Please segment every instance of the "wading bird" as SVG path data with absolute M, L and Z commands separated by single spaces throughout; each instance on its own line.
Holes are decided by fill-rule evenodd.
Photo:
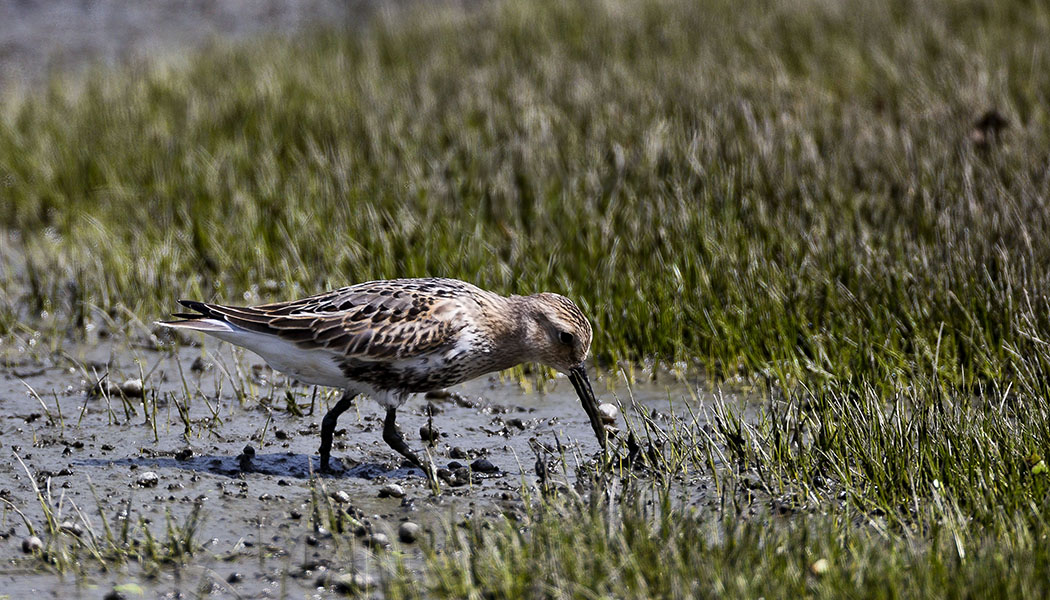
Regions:
M 589 322 L 570 299 L 551 293 L 505 297 L 455 279 L 428 278 L 385 280 L 362 283 L 297 300 L 249 307 L 235 307 L 182 299 L 178 302 L 196 313 L 175 313 L 180 320 L 157 322 L 163 326 L 200 331 L 257 353 L 273 368 L 304 383 L 341 388 L 344 396 L 324 416 L 321 429 L 320 470 L 328 473 L 333 435 L 339 416 L 350 408 L 357 394 L 369 395 L 386 409 L 383 438 L 388 445 L 429 474 L 429 470 L 405 442 L 395 424 L 397 410 L 411 394 L 445 388 L 488 373 L 531 362 L 544 364 L 568 375 L 603 449 L 606 436 L 584 365 L 593 335 Z

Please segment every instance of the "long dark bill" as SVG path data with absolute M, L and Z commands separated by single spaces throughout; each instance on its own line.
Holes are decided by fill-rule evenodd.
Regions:
M 590 420 L 601 447 L 604 450 L 606 446 L 606 433 L 599 414 L 597 401 L 583 365 L 572 368 L 569 372 L 569 378 L 573 385 Z

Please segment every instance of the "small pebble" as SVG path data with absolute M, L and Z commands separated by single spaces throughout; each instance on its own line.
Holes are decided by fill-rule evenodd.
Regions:
M 42 550 L 43 544 L 40 538 L 36 536 L 30 536 L 23 539 L 22 544 L 22 551 L 27 554 L 33 553 Z
M 354 595 L 372 590 L 377 584 L 375 577 L 368 574 L 357 573 L 353 574 L 343 574 L 336 576 L 331 579 L 331 586 L 334 592 L 346 595 Z
M 343 490 L 339 490 L 332 493 L 331 496 L 337 502 L 345 504 L 350 503 L 351 499 L 349 494 Z
M 135 483 L 139 486 L 145 488 L 158 486 L 159 481 L 159 477 L 157 473 L 151 471 L 147 471 L 138 476 Z
M 80 524 L 75 522 L 71 520 L 65 520 L 60 525 L 60 529 L 65 532 L 71 534 L 75 536 L 79 536 L 84 532 L 83 528 Z
M 119 391 L 128 398 L 141 398 L 144 394 L 144 389 L 142 380 L 137 378 L 124 381 L 119 387 Z
M 453 487 L 458 487 L 470 483 L 470 471 L 465 467 L 454 470 L 451 475 L 447 480 L 448 484 Z
M 378 495 L 381 498 L 392 497 L 397 498 L 401 498 L 405 496 L 405 491 L 403 487 L 397 484 L 390 483 L 385 485 L 380 488 Z
M 438 440 L 439 436 L 438 430 L 427 425 L 422 425 L 419 430 L 419 434 L 422 441 L 427 442 L 434 442 Z
M 483 458 L 474 461 L 471 465 L 471 470 L 480 473 L 491 473 L 498 472 L 500 469 L 488 460 Z
M 237 572 L 233 572 L 227 577 L 226 582 L 233 584 L 243 581 L 243 575 Z
M 420 526 L 412 522 L 405 522 L 400 525 L 398 532 L 399 540 L 404 543 L 414 543 L 418 538 L 420 530 Z
M 453 447 L 450 452 L 450 457 L 456 459 L 464 459 L 468 457 L 466 452 L 462 448 L 458 447 Z
M 616 405 L 608 403 L 603 403 L 598 408 L 599 413 L 601 420 L 604 424 L 612 424 L 616 423 L 619 417 L 619 410 Z
M 819 577 L 827 573 L 830 568 L 830 562 L 825 558 L 821 558 L 816 561 L 810 566 L 810 570 L 812 574 Z
M 386 548 L 390 546 L 389 539 L 384 533 L 373 533 L 365 538 L 364 542 L 366 546 L 375 549 Z

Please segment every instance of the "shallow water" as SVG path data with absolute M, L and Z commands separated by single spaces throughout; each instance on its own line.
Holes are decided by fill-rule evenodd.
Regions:
M 333 0 L 252 0 L 229 0 L 221 3 L 180 1 L 143 3 L 126 0 L 98 0 L 91 2 L 75 0 L 49 0 L 45 2 L 0 2 L 0 46 L 4 53 L 4 60 L 0 66 L 0 89 L 9 81 L 37 81 L 54 71 L 75 71 L 95 62 L 110 65 L 131 62 L 202 45 L 212 39 L 233 39 L 263 34 L 285 33 L 316 24 L 352 24 L 380 8 L 373 1 L 341 2 Z
M 520 492 L 536 484 L 536 456 L 529 441 L 564 449 L 568 473 L 556 476 L 571 480 L 575 464 L 594 456 L 599 448 L 571 384 L 563 377 L 542 383 L 543 392 L 525 390 L 519 383 L 491 375 L 452 388 L 446 398 L 413 397 L 398 413 L 398 424 L 413 449 L 423 448 L 419 432 L 433 406 L 433 425 L 441 435 L 428 450 L 440 467 L 454 460 L 466 466 L 483 457 L 499 469 L 459 487 L 446 486 L 435 496 L 418 470 L 402 466 L 400 457 L 381 440 L 382 418 L 378 405 L 364 397 L 340 419 L 333 456 L 346 468 L 335 476 L 311 480 L 311 468 L 316 468 L 320 421 L 327 406 L 338 400 L 338 391 L 299 385 L 270 370 L 253 354 L 218 343 L 156 347 L 145 336 L 67 348 L 48 354 L 5 347 L 8 367 L 0 368 L 0 429 L 7 460 L 0 467 L 0 492 L 43 532 L 43 511 L 18 457 L 50 496 L 60 521 L 78 518 L 73 505 L 80 508 L 91 528 L 101 532 L 100 509 L 114 527 L 120 510 L 127 510 L 132 523 L 143 517 L 155 536 L 163 539 L 166 515 L 180 525 L 198 504 L 205 516 L 196 539 L 208 543 L 185 567 L 161 569 L 155 577 L 145 577 L 135 565 L 104 574 L 93 561 L 85 564 L 81 575 L 40 573 L 40 563 L 20 552 L 27 529 L 13 510 L 6 510 L 0 528 L 6 537 L 0 544 L 0 557 L 7 566 L 0 579 L 13 598 L 43 592 L 59 597 L 97 597 L 115 583 L 138 582 L 149 596 L 203 589 L 239 594 L 301 597 L 316 592 L 317 579 L 329 563 L 337 570 L 370 570 L 371 555 L 351 533 L 329 535 L 316 531 L 311 516 L 311 494 L 344 491 L 367 523 L 396 543 L 399 523 L 408 519 L 423 525 L 423 537 L 440 543 L 441 525 L 473 516 L 494 516 L 520 509 Z M 594 385 L 601 402 L 622 402 L 625 412 L 702 410 L 711 397 L 697 392 L 697 386 L 668 377 L 626 386 L 621 376 L 599 376 Z M 145 398 L 87 393 L 102 375 L 115 386 L 142 377 Z M 406 498 L 378 498 L 380 488 L 391 481 L 405 488 Z M 144 488 L 139 482 L 145 472 L 157 473 L 157 485 Z M 248 465 L 239 458 L 247 444 L 256 452 Z M 420 555 L 415 545 L 402 545 L 409 561 Z M 243 579 L 227 583 L 234 572 Z

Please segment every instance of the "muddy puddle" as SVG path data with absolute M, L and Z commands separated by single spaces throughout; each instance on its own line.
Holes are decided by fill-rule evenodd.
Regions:
M 11 597 L 99 598 L 121 584 L 127 597 L 181 597 L 211 594 L 247 597 L 321 597 L 328 573 L 375 573 L 374 548 L 388 543 L 409 562 L 420 560 L 419 543 L 440 544 L 445 526 L 473 517 L 494 517 L 522 510 L 522 492 L 536 489 L 538 450 L 558 479 L 571 485 L 575 466 L 592 458 L 599 447 L 568 379 L 540 382 L 541 390 L 530 390 L 510 378 L 484 377 L 430 397 L 416 396 L 399 411 L 398 424 L 414 450 L 425 448 L 436 463 L 464 477 L 435 494 L 420 471 L 406 466 L 381 439 L 382 413 L 373 401 L 363 397 L 340 419 L 333 455 L 343 468 L 333 476 L 316 477 L 319 425 L 326 408 L 339 399 L 335 390 L 300 385 L 269 369 L 252 353 L 193 336 L 156 345 L 145 337 L 52 349 L 6 347 L 0 374 L 0 497 L 5 500 L 0 532 L 0 587 Z M 191 527 L 204 548 L 180 566 L 145 569 L 133 563 L 105 570 L 82 552 L 83 566 L 62 576 L 21 551 L 28 534 L 21 511 L 47 543 L 45 517 L 34 483 L 54 512 L 54 520 L 80 536 L 104 536 L 104 519 L 112 530 L 126 526 L 134 536 L 167 540 L 169 528 Z M 696 383 L 666 377 L 626 385 L 622 376 L 600 375 L 594 384 L 601 402 L 619 403 L 627 416 L 675 411 L 703 419 L 712 396 Z M 345 532 L 327 532 L 325 514 L 332 509 L 354 515 Z M 403 522 L 418 524 L 417 542 L 407 543 L 398 539 Z M 425 426 L 438 431 L 435 443 L 424 446 L 420 433 Z M 729 403 L 744 401 L 722 392 Z

